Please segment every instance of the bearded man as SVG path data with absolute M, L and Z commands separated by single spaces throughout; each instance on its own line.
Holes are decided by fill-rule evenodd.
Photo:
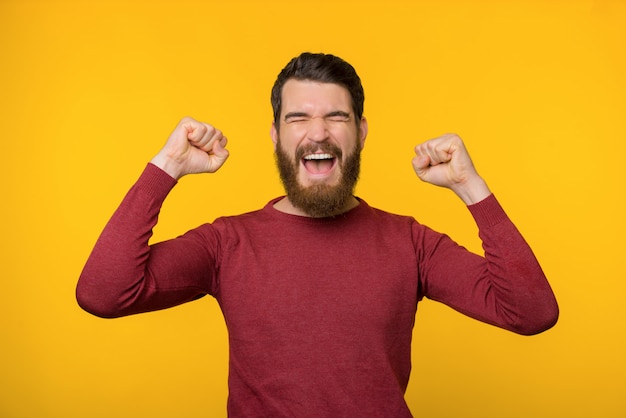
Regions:
M 160 152 L 151 161 L 102 232 L 76 286 L 78 302 L 87 311 L 102 317 L 115 317 L 171 307 L 209 294 L 218 300 L 228 327 L 230 351 L 228 414 L 232 417 L 412 417 L 404 398 L 411 368 L 411 337 L 418 302 L 425 297 L 441 302 L 468 316 L 523 335 L 535 334 L 553 327 L 559 314 L 555 297 L 533 253 L 476 170 L 459 136 L 447 135 L 416 145 L 412 164 L 419 179 L 452 190 L 464 202 L 475 219 L 486 254 L 472 254 L 446 236 L 418 223 L 415 219 L 374 208 L 352 194 L 359 175 L 360 154 L 367 136 L 367 121 L 363 114 L 364 94 L 359 77 L 352 66 L 334 55 L 304 53 L 290 61 L 278 76 L 271 95 L 274 117 L 271 132 L 277 164 L 286 193 L 255 212 L 219 218 L 174 239 L 152 245 L 147 244 L 163 201 L 181 176 L 194 173 L 214 173 L 227 161 L 226 137 L 211 125 L 188 118 L 179 123 Z

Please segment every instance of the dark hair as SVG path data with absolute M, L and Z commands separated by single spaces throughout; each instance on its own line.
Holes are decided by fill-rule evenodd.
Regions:
M 284 84 L 290 79 L 314 81 L 341 85 L 347 89 L 351 97 L 353 110 L 355 115 L 357 125 L 362 117 L 364 106 L 364 93 L 360 78 L 351 64 L 336 56 L 329 54 L 305 52 L 291 60 L 282 70 L 279 74 L 272 89 L 271 98 L 274 120 L 278 129 L 282 103 L 282 92 Z

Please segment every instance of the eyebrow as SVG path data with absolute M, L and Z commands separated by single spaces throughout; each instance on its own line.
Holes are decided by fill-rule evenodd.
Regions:
M 337 117 L 337 116 L 346 118 L 346 119 L 350 118 L 350 113 L 343 111 L 338 110 L 336 111 L 331 112 L 328 114 L 324 116 L 327 117 Z

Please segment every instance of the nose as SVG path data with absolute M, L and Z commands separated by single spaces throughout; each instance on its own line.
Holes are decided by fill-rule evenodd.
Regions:
M 322 142 L 328 139 L 329 135 L 326 122 L 324 118 L 320 117 L 312 117 L 308 125 L 307 136 L 308 139 L 314 142 Z

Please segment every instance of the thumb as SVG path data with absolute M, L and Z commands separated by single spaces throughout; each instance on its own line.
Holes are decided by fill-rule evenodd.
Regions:
M 425 174 L 427 170 L 430 166 L 430 159 L 428 156 L 424 155 L 417 155 L 417 156 L 413 158 L 412 163 L 415 171 L 418 176 L 421 177 Z
M 213 149 L 212 148 L 212 153 L 217 157 L 225 160 L 228 156 L 229 152 L 225 147 L 227 141 L 225 137 L 215 143 Z
M 226 138 L 222 138 L 222 139 L 215 142 L 210 153 L 210 162 L 211 168 L 208 170 L 211 172 L 217 171 L 225 162 L 229 156 L 229 151 L 225 147 L 226 142 Z

